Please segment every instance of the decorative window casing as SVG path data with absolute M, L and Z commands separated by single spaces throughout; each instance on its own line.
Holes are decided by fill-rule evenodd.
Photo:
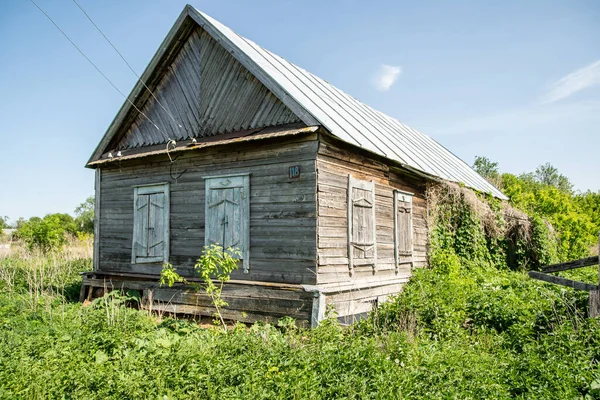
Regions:
M 410 264 L 411 268 L 413 264 L 413 241 L 412 212 L 412 194 L 396 190 L 394 192 L 394 238 L 395 264 L 396 272 L 398 272 L 401 264 Z
M 139 186 L 134 188 L 134 206 L 132 256 L 132 263 L 154 263 L 158 262 L 165 263 L 169 261 L 169 212 L 170 204 L 169 187 L 168 183 Z
M 242 264 L 244 272 L 248 273 L 250 268 L 249 257 L 249 199 L 250 195 L 249 186 L 249 174 L 242 175 L 229 175 L 205 177 L 206 198 L 205 205 L 205 245 L 217 244 L 226 249 L 230 247 L 237 248 L 241 254 Z
M 376 271 L 377 253 L 375 211 L 375 192 L 374 183 L 370 181 L 359 180 L 349 175 L 348 180 L 348 225 L 348 263 L 351 276 L 356 266 L 371 266 Z

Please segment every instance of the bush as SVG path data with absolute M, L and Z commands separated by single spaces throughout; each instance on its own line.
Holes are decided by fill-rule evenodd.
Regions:
M 64 217 L 66 214 L 50 214 L 41 219 L 37 217 L 33 217 L 19 228 L 17 232 L 18 236 L 25 242 L 30 249 L 37 249 L 46 252 L 56 249 L 66 243 L 65 233 L 71 228 L 72 217 L 70 221 Z

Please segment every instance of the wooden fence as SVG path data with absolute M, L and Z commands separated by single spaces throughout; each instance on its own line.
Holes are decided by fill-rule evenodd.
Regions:
M 535 271 L 529 271 L 528 273 L 531 278 L 551 283 L 569 287 L 578 290 L 588 291 L 590 293 L 589 302 L 589 317 L 595 317 L 600 316 L 600 263 L 599 256 L 594 256 L 572 261 L 550 265 L 543 267 L 541 272 Z M 586 267 L 598 265 L 599 281 L 597 285 L 581 282 L 553 275 L 552 273 Z M 599 255 L 600 253 L 600 238 L 599 240 Z

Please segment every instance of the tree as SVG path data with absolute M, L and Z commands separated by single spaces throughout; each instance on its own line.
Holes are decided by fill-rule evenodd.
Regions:
M 493 162 L 486 157 L 480 156 L 476 156 L 474 162 L 473 167 L 477 173 L 484 177 L 488 178 L 492 178 L 497 177 L 499 173 L 498 168 L 498 162 Z
M 473 166 L 473 169 L 483 177 L 491 183 L 496 186 L 500 186 L 501 181 L 498 166 L 498 162 L 493 162 L 486 157 L 476 156 Z
M 573 186 L 567 177 L 559 173 L 557 168 L 548 163 L 541 165 L 535 170 L 534 177 L 536 181 L 542 184 L 554 187 L 566 193 L 572 193 Z
M 76 214 L 75 223 L 78 232 L 93 233 L 94 227 L 94 220 L 95 200 L 94 196 L 90 196 L 75 209 L 75 216 Z
M 0 236 L 2 233 L 4 228 L 8 226 L 7 225 L 8 217 L 1 217 L 0 215 Z
M 65 218 L 64 216 L 69 214 L 48 214 L 43 219 L 38 217 L 33 217 L 19 227 L 17 232 L 19 237 L 27 244 L 30 249 L 37 249 L 46 252 L 56 249 L 66 242 L 65 234 L 66 230 Z M 70 217 L 72 222 L 72 217 Z

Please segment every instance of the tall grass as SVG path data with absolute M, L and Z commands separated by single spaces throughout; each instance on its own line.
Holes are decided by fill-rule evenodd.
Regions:
M 25 296 L 34 310 L 44 296 L 59 297 L 69 301 L 77 298 L 80 282 L 79 272 L 91 270 L 92 243 L 88 237 L 84 239 L 71 239 L 67 245 L 56 251 L 46 253 L 30 250 L 20 243 L 16 243 L 11 246 L 10 251 L 0 254 L 0 289 L 9 295 Z
M 85 306 L 68 300 L 77 298 L 81 271 L 92 268 L 84 250 L 66 249 L 58 253 L 36 254 L 21 249 L 0 259 L 0 394 L 0 398 L 63 398 L 110 399 L 155 398 L 310 399 L 467 398 L 600 399 L 600 329 L 597 320 L 585 318 L 585 293 L 532 281 L 523 272 L 478 267 L 455 257 L 448 260 L 438 257 L 432 270 L 418 270 L 401 295 L 387 303 L 367 320 L 344 329 L 332 318 L 313 330 L 298 329 L 286 319 L 277 326 L 259 324 L 249 327 L 239 324 L 230 330 L 204 329 L 191 321 L 157 317 L 123 306 L 134 299 L 113 291 Z M 458 264 L 450 268 L 443 265 L 450 262 Z

